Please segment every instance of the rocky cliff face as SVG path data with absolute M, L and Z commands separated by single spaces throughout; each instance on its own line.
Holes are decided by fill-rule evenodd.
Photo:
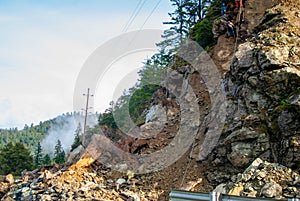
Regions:
M 259 25 L 254 30 L 253 37 L 247 38 L 246 42 L 240 44 L 230 65 L 230 69 L 226 75 L 224 82 L 224 87 L 228 102 L 226 123 L 217 147 L 209 157 L 208 160 L 213 162 L 215 167 L 214 170 L 219 170 L 219 174 L 208 174 L 211 181 L 218 183 L 229 179 L 229 174 L 237 172 L 246 167 L 254 160 L 258 157 L 262 158 L 268 161 L 277 162 L 299 171 L 300 167 L 300 62 L 300 23 L 299 4 L 292 1 L 285 1 L 271 9 L 267 10 Z M 223 166 L 227 166 L 226 173 Z

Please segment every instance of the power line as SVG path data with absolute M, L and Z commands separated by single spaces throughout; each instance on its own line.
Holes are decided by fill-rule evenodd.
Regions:
M 159 0 L 152 10 L 151 11 L 144 22 L 139 29 L 137 33 L 136 33 L 128 44 L 128 46 L 131 45 L 132 41 L 133 42 L 137 35 L 142 29 L 146 23 L 150 18 L 151 16 L 159 5 L 162 0 Z
M 123 31 L 124 33 L 126 29 L 133 17 L 138 8 L 142 2 L 144 0 L 140 0 L 134 10 L 132 14 L 126 24 L 123 29 Z
M 152 15 L 157 8 L 161 2 L 163 0 L 159 0 L 152 10 L 148 16 L 145 21 L 140 28 L 140 31 L 142 29 Z
M 145 4 L 147 0 L 140 0 L 133 12 L 130 18 L 125 26 L 123 30 L 123 32 L 127 32 L 129 28 L 137 16 L 140 12 L 142 8 Z

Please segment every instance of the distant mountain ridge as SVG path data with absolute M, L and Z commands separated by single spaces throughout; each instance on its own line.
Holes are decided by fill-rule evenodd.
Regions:
M 69 138 L 72 144 L 74 137 L 73 133 L 78 125 L 78 123 L 82 123 L 84 119 L 84 114 L 77 112 L 67 112 L 67 113 L 59 115 L 56 117 L 45 121 L 41 121 L 39 124 L 35 125 L 33 124 L 29 125 L 25 124 L 24 128 L 19 130 L 16 128 L 4 129 L 0 129 L 0 148 L 1 148 L 10 142 L 14 144 L 18 142 L 22 143 L 33 153 L 38 142 L 42 143 L 45 138 L 54 130 L 57 132 L 61 130 L 62 132 L 67 130 L 72 133 L 67 136 Z M 66 138 L 65 133 L 58 133 L 54 138 Z M 97 121 L 97 119 L 93 117 L 93 122 Z M 70 149 L 70 147 L 66 147 L 64 148 Z M 54 147 L 49 147 L 49 149 L 54 148 Z M 55 141 L 56 139 L 52 139 Z

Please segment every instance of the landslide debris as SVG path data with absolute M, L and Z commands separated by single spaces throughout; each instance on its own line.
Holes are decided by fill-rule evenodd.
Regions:
M 48 201 L 57 200 L 114 200 L 118 201 L 129 200 L 158 200 L 158 196 L 160 192 L 150 188 L 147 192 L 140 190 L 140 186 L 144 184 L 141 181 L 121 174 L 121 175 L 112 171 L 108 167 L 107 169 L 97 162 L 90 164 L 93 159 L 81 159 L 78 163 L 73 165 L 68 168 L 63 168 L 55 172 L 51 172 L 51 170 L 46 170 L 42 172 L 39 172 L 37 177 L 27 181 L 18 181 L 14 184 L 9 184 L 4 182 L 0 183 L 0 186 L 6 188 L 6 190 L 1 192 L 5 194 L 1 200 L 50 200 Z M 120 178 L 115 177 L 120 175 Z
M 214 191 L 220 192 L 226 194 L 239 196 L 260 197 L 272 198 L 276 199 L 293 198 L 300 198 L 300 177 L 299 173 L 291 170 L 291 169 L 277 163 L 269 163 L 258 158 L 252 162 L 252 164 L 243 172 L 232 176 L 230 182 L 220 184 L 216 187 Z

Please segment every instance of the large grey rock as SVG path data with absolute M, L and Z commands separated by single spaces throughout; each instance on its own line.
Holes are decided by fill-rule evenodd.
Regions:
M 78 147 L 73 150 L 73 151 L 68 154 L 67 161 L 68 164 L 72 164 L 79 160 L 81 155 L 83 154 L 84 149 L 82 145 L 79 145 Z

